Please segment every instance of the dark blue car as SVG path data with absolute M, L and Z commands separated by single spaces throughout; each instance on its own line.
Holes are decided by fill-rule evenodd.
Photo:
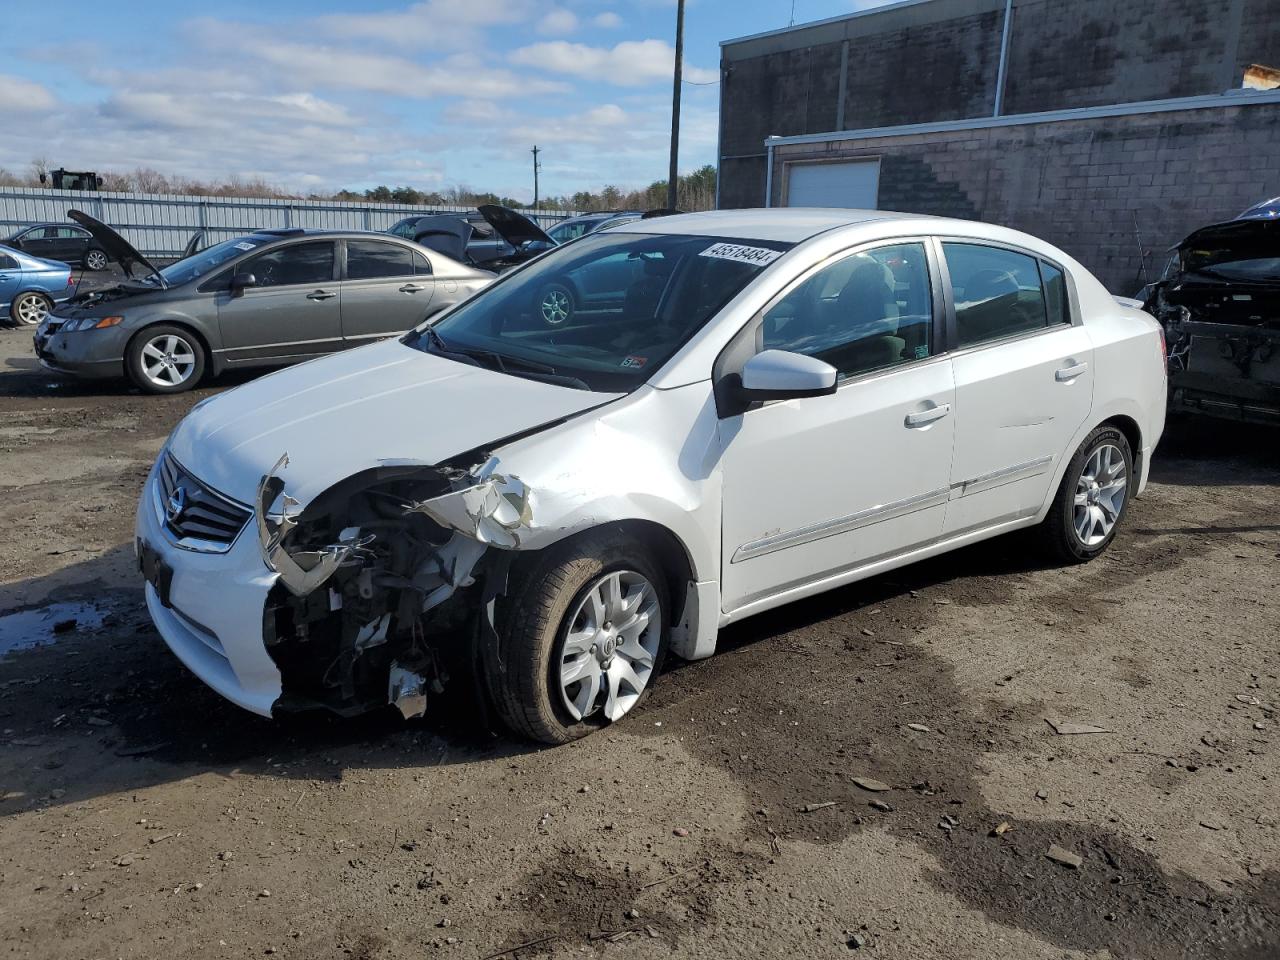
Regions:
M 65 263 L 42 259 L 0 244 L 0 318 L 6 318 L 15 325 L 38 325 L 51 311 L 55 303 L 67 299 L 74 292 L 71 268 Z

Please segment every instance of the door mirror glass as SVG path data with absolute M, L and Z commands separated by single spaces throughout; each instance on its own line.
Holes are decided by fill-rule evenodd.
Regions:
M 814 357 L 782 350 L 765 350 L 748 359 L 743 368 L 739 393 L 742 399 L 751 402 L 822 396 L 834 393 L 837 387 L 837 369 L 830 364 Z

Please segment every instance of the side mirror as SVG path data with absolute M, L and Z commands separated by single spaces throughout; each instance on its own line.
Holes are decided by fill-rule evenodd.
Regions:
M 233 294 L 237 294 L 247 288 L 251 288 L 257 286 L 257 280 L 255 275 L 251 273 L 236 273 L 232 278 L 230 287 Z
M 814 397 L 836 393 L 838 370 L 829 364 L 816 358 L 784 350 L 765 350 L 750 358 L 743 367 L 740 386 L 737 391 L 738 397 L 747 402 L 753 402 Z

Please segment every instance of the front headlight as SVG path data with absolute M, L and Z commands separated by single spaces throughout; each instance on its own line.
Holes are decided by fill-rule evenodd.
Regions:
M 61 328 L 63 332 L 76 332 L 95 329 L 105 329 L 119 325 L 125 319 L 121 316 L 109 316 L 101 318 L 91 317 L 85 317 L 68 320 Z

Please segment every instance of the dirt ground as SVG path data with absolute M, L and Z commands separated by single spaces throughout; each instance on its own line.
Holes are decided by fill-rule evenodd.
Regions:
M 538 750 L 482 730 L 460 706 L 408 725 L 394 717 L 258 719 L 221 700 L 182 669 L 147 621 L 132 560 L 132 515 L 142 479 L 166 434 L 194 402 L 229 383 L 170 398 L 143 397 L 121 385 L 78 384 L 39 371 L 25 331 L 4 331 L 0 337 L 0 606 L 0 643 L 34 633 L 44 643 L 0 658 L 0 948 L 21 958 L 166 957 L 688 957 L 1073 958 L 1280 957 L 1280 752 L 1274 744 L 1280 695 L 1280 433 L 1205 423 L 1174 427 L 1154 460 L 1152 483 L 1110 552 L 1086 568 L 1044 568 L 1017 538 L 992 542 L 783 609 L 726 631 L 716 658 L 668 667 L 648 705 L 620 725 L 563 749 Z M 1060 737 L 1047 720 L 1094 724 L 1107 732 Z M 1047 859 L 1050 844 L 1081 857 L 1078 869 Z M 853 778 L 882 780 L 891 790 L 868 793 Z

